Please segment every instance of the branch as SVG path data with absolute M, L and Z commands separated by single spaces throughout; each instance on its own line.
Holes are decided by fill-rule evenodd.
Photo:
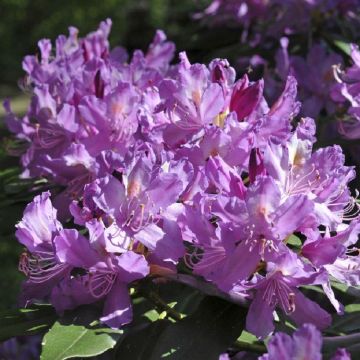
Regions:
M 348 348 L 350 346 L 355 344 L 359 344 L 360 340 L 360 333 L 356 333 L 352 334 L 339 336 L 327 337 L 323 337 L 323 342 L 324 348 L 328 349 L 329 350 L 335 350 L 340 347 Z
M 189 286 L 198 290 L 208 295 L 213 296 L 219 297 L 243 307 L 248 307 L 249 303 L 247 298 L 233 291 L 226 293 L 221 291 L 214 285 L 208 282 L 206 282 L 195 277 L 190 275 L 180 274 L 170 274 L 166 276 L 166 278 Z
M 157 295 L 154 291 L 150 291 L 149 293 L 145 294 L 143 292 L 143 295 L 156 305 L 159 308 L 167 313 L 167 315 L 177 321 L 181 320 L 183 317 L 182 315 L 172 308 Z

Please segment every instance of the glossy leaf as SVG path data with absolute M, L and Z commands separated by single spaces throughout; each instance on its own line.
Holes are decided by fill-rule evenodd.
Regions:
M 161 319 L 149 324 L 147 323 L 133 327 L 128 331 L 124 339 L 117 347 L 115 354 L 115 359 L 128 360 L 149 360 L 154 347 L 163 331 L 172 323 L 166 319 Z
M 197 311 L 192 315 L 174 324 L 169 324 L 158 338 L 151 355 L 149 359 L 153 360 L 165 357 L 172 360 L 179 359 L 190 359 L 194 360 L 209 359 L 218 359 L 219 355 L 225 351 L 239 336 L 244 328 L 246 312 L 243 308 L 229 303 L 219 298 L 207 297 L 201 303 Z
M 339 40 L 334 40 L 334 44 L 336 47 L 347 55 L 350 56 L 351 52 L 350 45 L 347 43 L 343 41 Z
M 302 244 L 301 239 L 297 236 L 293 234 L 287 238 L 287 244 L 292 246 L 296 248 L 301 248 Z
M 65 325 L 57 321 L 44 337 L 42 343 L 42 349 L 41 360 L 63 360 L 78 357 L 92 357 L 101 354 L 114 347 L 117 341 L 123 332 L 119 330 L 118 331 L 107 328 L 78 325 L 74 324 L 70 325 Z
M 357 331 L 360 329 L 360 304 L 352 304 L 345 307 L 345 314 L 341 315 L 334 315 L 332 324 L 331 328 L 327 330 L 327 332 L 337 334 L 345 334 Z

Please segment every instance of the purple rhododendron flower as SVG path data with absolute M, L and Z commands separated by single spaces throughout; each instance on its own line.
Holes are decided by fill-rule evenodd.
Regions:
M 286 253 L 278 260 L 276 265 L 272 263 L 268 263 L 268 273 L 267 277 L 258 281 L 254 288 L 256 292 L 247 317 L 247 329 L 258 336 L 265 336 L 274 330 L 273 319 L 273 312 L 275 307 L 279 307 L 294 320 L 299 325 L 309 322 L 313 323 L 320 329 L 325 328 L 331 324 L 331 316 L 316 303 L 306 298 L 296 287 L 299 284 L 312 284 L 318 282 L 317 278 L 318 274 L 299 260 L 294 254 Z
M 342 60 L 338 54 L 330 53 L 319 43 L 312 45 L 305 58 L 299 55 L 288 55 L 289 38 L 284 37 L 280 39 L 280 47 L 275 55 L 276 63 L 275 69 L 266 69 L 266 79 L 271 86 L 266 87 L 268 91 L 267 95 L 271 98 L 275 96 L 281 83 L 276 83 L 273 79 L 277 76 L 284 81 L 289 74 L 293 75 L 299 82 L 299 97 L 302 102 L 301 114 L 306 116 L 317 117 L 324 108 L 328 114 L 333 114 L 336 109 L 336 105 L 331 97 L 331 90 L 334 85 L 335 79 L 333 73 L 333 66 L 341 64 Z
M 343 72 L 338 66 L 335 70 L 336 79 L 338 83 L 334 85 L 331 94 L 334 101 L 340 104 L 346 104 L 347 112 L 343 119 L 340 119 L 339 126 L 339 131 L 345 138 L 352 139 L 360 139 L 360 62 L 360 52 L 358 46 L 352 43 L 351 48 L 351 57 L 354 64 Z
M 295 331 L 292 337 L 284 333 L 277 333 L 271 338 L 267 346 L 268 350 L 268 353 L 259 357 L 259 360 L 273 360 L 281 359 L 285 360 L 304 359 L 321 360 L 322 358 L 321 352 L 322 342 L 322 338 L 320 333 L 312 324 L 304 324 L 301 328 Z M 347 360 L 351 358 L 348 352 L 344 349 L 339 349 L 331 359 L 334 360 L 341 360 L 339 359 Z
M 20 268 L 28 278 L 24 285 L 24 298 L 28 301 L 50 296 L 51 302 L 59 312 L 105 298 L 104 309 L 104 316 L 100 319 L 110 326 L 116 328 L 131 321 L 132 316 L 127 284 L 135 280 L 142 278 L 148 274 L 149 266 L 143 255 L 134 252 L 130 250 L 120 255 L 104 253 L 101 248 L 97 247 L 90 241 L 73 229 L 61 229 L 56 218 L 56 210 L 52 207 L 49 197 L 49 193 L 43 193 L 31 202 L 25 211 L 23 219 L 17 226 L 16 236 L 27 248 L 27 252 L 22 255 L 20 261 Z M 71 270 L 80 268 L 86 271 L 86 275 L 73 275 Z
M 64 230 L 56 237 L 54 241 L 56 245 L 57 255 L 60 261 L 78 268 L 87 269 L 89 275 L 85 277 L 86 287 L 77 277 L 68 279 L 68 283 L 55 289 L 52 299 L 52 302 L 58 310 L 64 310 L 67 308 L 72 308 L 85 303 L 90 303 L 101 299 L 105 299 L 104 304 L 103 316 L 99 319 L 109 326 L 114 328 L 118 328 L 122 325 L 128 323 L 132 320 L 132 314 L 127 284 L 133 281 L 145 277 L 149 272 L 149 266 L 143 255 L 138 254 L 132 251 L 128 251 L 118 256 L 109 254 L 104 255 L 94 250 L 91 243 L 84 238 L 74 230 Z M 72 301 L 68 301 L 70 297 Z M 80 248 L 80 241 L 82 245 Z
M 16 238 L 26 247 L 27 251 L 22 254 L 20 258 L 19 268 L 28 278 L 23 287 L 23 301 L 25 304 L 32 299 L 38 299 L 48 295 L 55 284 L 71 272 L 71 267 L 66 264 L 59 263 L 53 241 L 55 236 L 61 231 L 62 227 L 56 217 L 56 211 L 52 205 L 50 199 L 50 193 L 46 192 L 34 198 L 34 200 L 25 209 L 23 218 L 17 225 Z

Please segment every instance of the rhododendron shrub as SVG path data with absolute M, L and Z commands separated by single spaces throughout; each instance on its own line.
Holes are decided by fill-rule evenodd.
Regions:
M 159 30 L 145 53 L 137 49 L 130 57 L 124 48 L 110 48 L 108 38 L 112 21 L 106 20 L 92 33 L 80 39 L 77 29 L 70 27 L 68 36 L 60 35 L 53 46 L 47 38 L 39 42 L 39 56 L 26 56 L 22 65 L 26 74 L 22 84 L 32 95 L 27 114 L 19 118 L 12 112 L 10 101 L 5 102 L 7 125 L 19 142 L 13 151 L 21 152 L 22 178 L 42 179 L 43 188 L 26 207 L 14 234 L 24 248 L 18 268 L 25 276 L 19 300 L 23 317 L 45 312 L 50 320 L 37 328 L 27 327 L 28 331 L 45 333 L 42 343 L 42 359 L 81 357 L 95 356 L 105 352 L 104 357 L 158 359 L 167 356 L 179 359 L 205 359 L 256 357 L 263 359 L 320 359 L 323 353 L 336 359 L 350 359 L 350 352 L 355 353 L 358 334 L 341 337 L 344 332 L 338 323 L 348 318 L 349 299 L 340 291 L 360 285 L 359 261 L 357 244 L 360 231 L 359 205 L 356 193 L 348 185 L 356 176 L 354 167 L 347 165 L 341 148 L 336 145 L 316 149 L 316 127 L 313 118 L 298 116 L 309 111 L 309 103 L 297 100 L 298 82 L 293 75 L 285 76 L 278 97 L 270 102 L 266 96 L 267 80 L 251 81 L 248 76 L 236 72 L 226 59 L 215 58 L 209 64 L 191 63 L 184 51 L 175 56 L 175 45 Z M 356 69 L 351 68 L 338 89 L 339 101 L 353 99 L 349 113 L 356 112 L 355 85 L 345 80 L 356 76 Z M 293 59 L 299 69 L 306 66 L 301 60 Z

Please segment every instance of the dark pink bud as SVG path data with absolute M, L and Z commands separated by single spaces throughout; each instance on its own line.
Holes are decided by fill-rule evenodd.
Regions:
M 89 61 L 90 53 L 89 55 L 89 50 L 88 50 L 85 42 L 82 43 L 83 54 L 84 60 L 85 62 Z
M 235 86 L 231 97 L 230 104 L 230 111 L 236 112 L 238 120 L 241 121 L 252 113 L 257 106 L 262 96 L 263 92 L 263 81 L 261 80 L 250 85 L 247 76 L 237 82 Z
M 220 65 L 216 65 L 212 73 L 212 81 L 214 82 L 223 83 L 227 80 L 226 79 L 223 69 Z
M 253 148 L 251 151 L 249 161 L 249 177 L 250 183 L 253 183 L 258 175 L 265 174 L 265 170 L 264 166 L 263 157 L 258 148 Z
M 103 98 L 104 96 L 104 82 L 101 77 L 101 74 L 100 70 L 98 70 L 95 76 L 94 83 L 95 81 L 95 94 L 97 98 Z

